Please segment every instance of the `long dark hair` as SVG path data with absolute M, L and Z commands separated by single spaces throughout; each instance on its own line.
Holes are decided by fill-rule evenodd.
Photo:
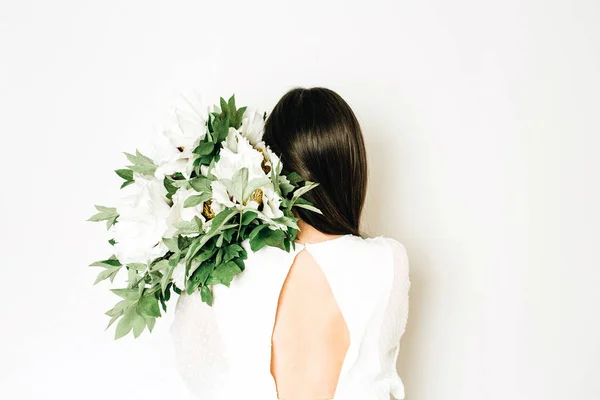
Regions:
M 304 197 L 322 211 L 322 215 L 300 208 L 295 209 L 301 219 L 321 232 L 328 234 L 352 234 L 360 236 L 359 224 L 366 194 L 368 172 L 366 154 L 363 137 L 359 123 L 351 108 L 342 97 L 332 90 L 320 87 L 313 88 L 296 88 L 289 91 L 282 97 L 266 120 L 263 139 L 281 157 L 285 170 L 297 172 L 303 180 L 318 182 L 319 186 L 307 193 Z

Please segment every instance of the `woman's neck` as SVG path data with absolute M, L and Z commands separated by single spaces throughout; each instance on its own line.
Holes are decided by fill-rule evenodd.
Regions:
M 316 243 L 321 242 L 339 237 L 344 235 L 326 234 L 317 230 L 317 229 L 302 220 L 298 220 L 297 224 L 300 229 L 297 234 L 296 242 L 301 243 Z

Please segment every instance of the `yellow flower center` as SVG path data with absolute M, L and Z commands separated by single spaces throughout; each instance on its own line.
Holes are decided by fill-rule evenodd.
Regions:
M 249 198 L 244 205 L 245 205 L 250 201 L 254 201 L 258 204 L 260 205 L 262 204 L 263 196 L 263 192 L 260 188 L 255 190 L 251 193 L 251 194 Z
M 207 219 L 211 219 L 215 217 L 215 214 L 211 206 L 212 202 L 211 200 L 206 200 L 208 201 L 204 202 L 202 215 L 204 215 Z

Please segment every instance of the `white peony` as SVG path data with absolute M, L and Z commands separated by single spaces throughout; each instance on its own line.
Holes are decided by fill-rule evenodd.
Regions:
M 184 283 L 185 285 L 185 281 L 186 275 L 185 277 L 186 268 L 185 263 L 178 263 L 176 267 L 173 269 L 172 278 L 174 285 L 181 290 L 185 290 Z
M 218 181 L 212 181 L 211 184 L 212 194 L 212 198 L 211 207 L 214 213 L 217 214 L 225 208 L 235 207 L 235 204 L 231 200 L 227 190 L 225 186 L 222 182 Z
M 248 139 L 251 144 L 254 145 L 258 144 L 262 139 L 264 131 L 264 120 L 262 115 L 254 110 L 246 109 L 243 115 L 242 120 L 242 124 L 240 128 L 240 131 L 243 136 Z
M 247 168 L 249 172 L 248 180 L 269 177 L 263 169 L 263 164 L 271 168 L 275 167 L 280 174 L 282 168 L 280 160 L 263 142 L 258 142 L 255 149 L 248 139 L 235 129 L 231 128 L 220 154 L 220 158 L 211 171 L 218 180 L 231 179 L 236 172 L 243 168 Z M 232 200 L 224 184 L 218 181 L 213 181 L 211 186 L 213 191 L 212 205 L 213 211 L 217 214 L 225 208 L 232 207 L 259 209 L 260 208 L 265 216 L 271 219 L 278 218 L 284 215 L 280 207 L 282 199 L 274 189 L 272 181 L 260 187 L 262 200 L 258 200 L 261 204 L 253 200 L 248 201 L 245 205 L 236 205 Z
M 118 222 L 111 228 L 116 242 L 114 248 L 115 254 L 120 261 L 125 264 L 132 263 L 146 263 L 165 254 L 167 250 L 161 239 L 167 228 L 166 220 L 170 212 L 170 207 L 166 199 L 166 190 L 161 181 L 135 173 L 134 178 L 135 182 L 127 186 L 121 190 L 121 204 L 116 207 L 119 215 Z
M 201 97 L 197 94 L 187 96 L 183 95 L 178 99 L 178 103 L 171 111 L 169 120 L 156 141 L 152 158 L 159 165 L 154 175 L 159 179 L 163 179 L 165 175 L 181 172 L 188 179 L 193 169 L 193 151 L 198 145 L 200 141 L 206 134 L 206 123 L 208 116 L 208 108 L 203 105 Z
M 208 108 L 203 105 L 200 95 L 196 94 L 186 96 L 182 94 L 177 105 L 172 109 L 170 124 L 164 129 L 163 133 L 175 148 L 182 152 L 186 158 L 191 158 L 192 153 L 199 143 L 199 142 L 206 134 L 206 123 L 208 116 Z
M 150 156 L 157 165 L 157 168 L 154 175 L 157 179 L 163 180 L 166 175 L 170 175 L 176 172 L 182 172 L 188 179 L 192 169 L 187 167 L 190 163 L 187 155 L 175 148 L 171 143 L 164 135 L 160 134 L 156 139 Z
M 191 221 L 196 215 L 203 221 L 203 229 L 206 222 L 206 218 L 202 215 L 203 207 L 203 202 L 196 206 L 185 208 L 184 205 L 185 201 L 191 196 L 196 195 L 199 193 L 192 189 L 179 188 L 172 196 L 173 204 L 170 210 L 170 212 L 167 218 L 167 223 L 168 227 L 163 237 L 172 237 L 177 230 L 173 225 L 178 222 L 185 221 Z
M 262 202 L 263 206 L 262 213 L 268 217 L 272 219 L 278 218 L 284 216 L 283 212 L 280 208 L 281 204 L 281 198 L 275 191 L 272 184 L 262 186 L 263 195 L 262 196 Z
M 223 148 L 226 148 L 234 153 L 237 153 L 239 132 L 234 128 L 230 127 L 228 132 L 228 136 L 226 138 L 222 143 Z
M 226 142 L 230 144 L 226 147 L 223 147 L 220 152 L 220 159 L 214 166 L 210 172 L 218 179 L 231 179 L 235 173 L 243 168 L 247 168 L 249 173 L 249 182 L 256 178 L 264 178 L 266 175 L 262 168 L 262 163 L 264 159 L 263 155 L 252 146 L 247 139 L 234 129 L 230 129 Z
M 280 159 L 265 143 L 261 141 L 255 147 L 262 152 L 265 159 L 267 165 L 272 168 L 275 167 L 278 174 L 281 174 L 283 166 Z

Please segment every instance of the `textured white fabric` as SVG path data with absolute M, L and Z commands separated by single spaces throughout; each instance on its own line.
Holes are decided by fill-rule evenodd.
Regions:
M 324 242 L 299 245 L 289 253 L 270 246 L 254 253 L 250 249 L 247 241 L 242 243 L 248 252 L 245 271 L 232 280 L 230 288 L 220 285 L 213 287 L 214 303 L 211 308 L 202 302 L 199 295 L 182 295 L 178 301 L 174 322 L 171 328 L 178 369 L 190 389 L 202 400 L 231 400 L 238 399 L 277 400 L 276 387 L 270 371 L 271 339 L 280 291 L 296 255 L 304 249 L 311 253 L 325 275 L 350 332 L 350 344 L 341 370 L 334 400 L 388 400 L 391 393 L 396 399 L 404 399 L 404 388 L 395 368 L 400 340 L 405 328 L 408 314 L 409 272 L 408 258 L 403 245 L 393 239 L 381 237 L 365 239 L 350 234 Z

